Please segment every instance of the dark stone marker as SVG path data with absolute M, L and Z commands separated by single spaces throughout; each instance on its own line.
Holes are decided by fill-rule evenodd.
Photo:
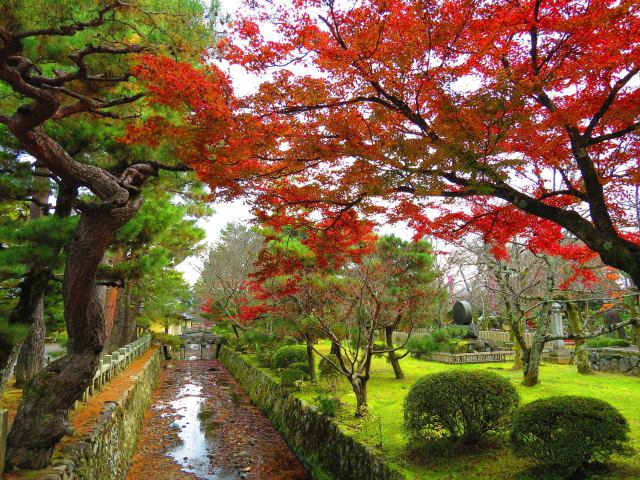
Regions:
M 455 325 L 470 325 L 472 321 L 472 311 L 470 303 L 466 301 L 456 301 L 453 306 L 452 312 Z

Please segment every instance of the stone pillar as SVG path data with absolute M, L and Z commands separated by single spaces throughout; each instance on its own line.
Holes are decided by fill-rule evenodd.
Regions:
M 559 364 L 569 364 L 571 361 L 571 351 L 565 348 L 564 341 L 561 339 L 552 341 L 552 350 L 547 355 L 543 357 L 546 360 L 552 361 Z M 553 336 L 560 336 L 564 334 L 564 329 L 562 313 L 562 306 L 558 303 L 553 303 L 551 306 L 551 332 Z
M 562 306 L 558 303 L 553 303 L 551 306 L 551 332 L 553 336 L 564 335 L 564 330 L 562 314 Z M 564 340 L 554 340 L 552 343 L 554 350 L 560 349 L 564 349 Z
M 0 475 L 1 477 L 5 466 L 6 452 L 8 429 L 8 412 L 5 408 L 4 410 L 0 410 Z

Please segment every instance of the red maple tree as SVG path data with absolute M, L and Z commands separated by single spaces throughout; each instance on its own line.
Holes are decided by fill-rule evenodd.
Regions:
M 324 213 L 334 219 L 350 208 L 366 214 L 385 212 L 391 220 L 409 219 L 420 234 L 435 233 L 445 237 L 470 229 L 480 230 L 499 252 L 506 239 L 522 234 L 538 244 L 560 238 L 563 230 L 578 238 L 607 264 L 623 270 L 638 284 L 640 280 L 640 253 L 633 199 L 640 172 L 637 160 L 640 99 L 637 76 L 640 71 L 640 19 L 637 2 L 606 0 L 592 2 L 527 0 L 522 2 L 454 0 L 428 2 L 413 0 L 370 0 L 358 2 L 299 0 L 293 3 L 255 0 L 235 24 L 235 37 L 221 45 L 229 59 L 268 79 L 246 103 L 277 137 L 260 144 L 253 157 L 263 175 L 279 178 L 293 174 L 294 181 L 273 183 L 262 192 L 273 213 L 286 216 L 287 206 L 324 201 Z M 568 257 L 587 253 L 566 251 Z

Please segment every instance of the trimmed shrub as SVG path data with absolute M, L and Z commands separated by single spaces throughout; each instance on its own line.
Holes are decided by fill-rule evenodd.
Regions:
M 291 387 L 295 386 L 295 382 L 299 380 L 305 380 L 306 374 L 301 370 L 297 368 L 287 367 L 283 372 L 281 378 L 281 385 L 285 387 Z
M 255 358 L 259 366 L 267 368 L 271 366 L 272 357 L 275 350 L 265 347 L 261 347 L 256 351 Z
M 290 345 L 282 346 L 274 352 L 271 359 L 272 361 L 271 365 L 274 369 L 287 367 L 294 363 L 306 363 L 307 359 L 307 352 L 306 345 L 297 344 L 295 345 Z
M 571 476 L 592 462 L 604 462 L 614 453 L 629 454 L 631 450 L 627 445 L 629 428 L 627 421 L 618 410 L 605 401 L 593 398 L 576 396 L 555 396 L 534 401 L 522 407 L 515 413 L 510 438 L 512 451 L 516 457 L 529 457 L 545 468 L 553 470 L 563 476 Z
M 289 365 L 289 368 L 296 368 L 304 372 L 307 377 L 309 377 L 310 373 L 309 367 L 307 362 L 306 361 L 304 362 L 296 362 Z
M 599 338 L 591 339 L 586 342 L 587 347 L 594 348 L 617 347 L 627 347 L 631 345 L 629 341 L 625 339 L 608 338 Z
M 411 388 L 404 401 L 404 428 L 414 440 L 435 440 L 446 439 L 450 441 L 461 441 L 465 443 L 474 443 L 491 431 L 497 432 L 507 430 L 510 417 L 519 404 L 519 396 L 514 386 L 506 379 L 495 373 L 487 371 L 470 371 L 454 370 L 425 376 L 419 379 Z
M 335 354 L 328 354 L 320 360 L 319 365 L 319 370 L 321 375 L 326 377 L 327 376 L 336 376 L 340 374 L 327 359 L 328 359 L 334 364 L 339 366 L 339 360 Z
M 318 394 L 314 399 L 317 405 L 320 412 L 330 417 L 334 417 L 339 406 L 339 401 L 335 398 L 322 394 Z

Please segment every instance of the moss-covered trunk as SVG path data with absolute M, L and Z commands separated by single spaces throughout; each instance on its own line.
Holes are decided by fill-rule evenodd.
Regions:
M 311 384 L 317 384 L 316 377 L 315 363 L 314 356 L 314 352 L 311 343 L 307 342 L 306 344 L 307 354 L 307 362 L 309 371 L 310 379 Z
M 389 351 L 388 355 L 389 361 L 393 369 L 394 373 L 396 379 L 405 379 L 404 374 L 401 367 L 398 356 L 397 356 L 395 351 Z M 393 341 L 393 336 L 394 326 L 385 326 L 385 337 L 387 348 L 391 350 L 394 348 Z

